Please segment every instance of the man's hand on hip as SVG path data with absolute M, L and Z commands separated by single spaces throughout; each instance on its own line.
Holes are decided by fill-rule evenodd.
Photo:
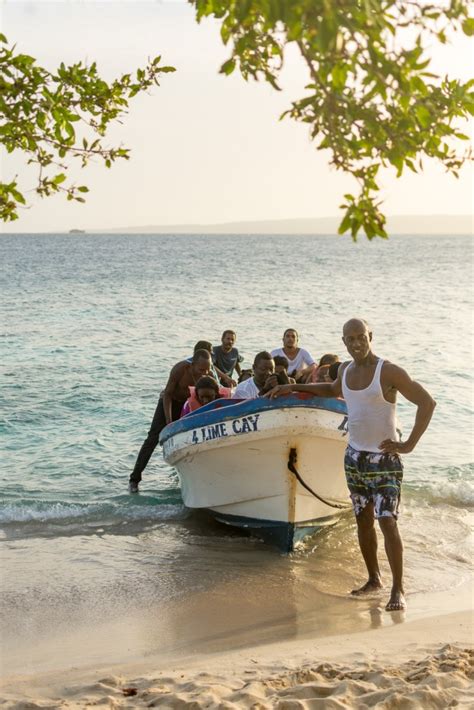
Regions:
M 390 439 L 386 439 L 380 443 L 379 447 L 383 453 L 406 454 L 411 452 L 415 447 L 406 442 L 394 441 Z

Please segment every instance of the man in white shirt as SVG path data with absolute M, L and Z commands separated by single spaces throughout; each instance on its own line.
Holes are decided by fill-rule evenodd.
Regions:
M 288 375 L 296 379 L 297 382 L 304 382 L 311 373 L 315 365 L 315 360 L 309 352 L 298 345 L 299 339 L 298 333 L 295 329 L 289 328 L 283 333 L 283 348 L 278 348 L 271 351 L 272 357 L 279 356 L 285 357 L 288 361 Z
M 278 380 L 274 372 L 274 362 L 270 353 L 263 351 L 256 355 L 253 365 L 253 369 L 254 373 L 253 377 L 246 380 L 237 385 L 232 397 L 234 399 L 251 399 L 256 398 L 261 394 L 278 385 Z

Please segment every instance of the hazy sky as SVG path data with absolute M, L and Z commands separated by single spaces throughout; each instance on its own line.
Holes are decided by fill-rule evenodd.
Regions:
M 23 51 L 31 54 L 52 70 L 62 61 L 95 60 L 106 79 L 144 64 L 148 58 L 161 53 L 164 63 L 177 67 L 177 73 L 164 75 L 161 84 L 148 95 L 135 98 L 128 116 L 110 133 L 109 144 L 122 143 L 133 150 L 130 162 L 120 161 L 110 171 L 96 164 L 78 172 L 78 184 L 85 183 L 91 189 L 85 206 L 68 203 L 62 196 L 34 202 L 32 209 L 22 211 L 19 221 L 3 227 L 4 231 L 60 231 L 75 227 L 88 229 L 138 225 L 189 223 L 216 223 L 229 221 L 320 217 L 337 214 L 343 193 L 354 188 L 352 179 L 330 168 L 327 154 L 317 152 L 310 143 L 307 128 L 288 120 L 278 122 L 279 114 L 300 94 L 306 78 L 297 54 L 288 55 L 283 92 L 277 93 L 264 83 L 245 83 L 239 76 L 223 77 L 217 71 L 229 54 L 219 38 L 219 24 L 209 20 L 197 25 L 192 9 L 183 2 L 93 2 L 89 1 L 29 2 L 3 0 L 0 6 L 1 31 Z M 465 168 L 459 181 L 444 173 L 442 168 L 428 164 L 422 176 L 407 175 L 398 181 L 388 172 L 382 181 L 387 214 L 466 214 L 472 210 L 473 168 Z M 453 46 L 434 56 L 436 69 L 466 79 L 473 73 L 473 60 L 467 39 L 458 35 Z M 1 179 L 10 181 L 17 173 L 22 187 L 32 189 L 35 177 L 19 155 L 12 157 L 1 156 Z

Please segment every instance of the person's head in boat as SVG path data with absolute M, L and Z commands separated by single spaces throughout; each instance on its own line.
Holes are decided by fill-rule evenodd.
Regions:
M 231 351 L 235 344 L 237 337 L 235 332 L 231 330 L 225 330 L 222 335 L 221 340 L 222 347 L 223 351 L 227 353 Z
M 329 381 L 333 382 L 337 379 L 338 375 L 339 368 L 342 362 L 338 361 L 331 364 L 328 369 L 328 373 Z
M 299 336 L 298 332 L 295 329 L 289 328 L 284 331 L 283 337 L 283 345 L 284 349 L 290 350 L 290 351 L 298 348 Z
M 321 357 L 318 366 L 316 373 L 315 381 L 316 383 L 331 382 L 334 380 L 330 378 L 329 372 L 330 366 L 334 364 L 339 363 L 339 358 L 336 354 L 328 353 Z
M 275 373 L 278 374 L 284 372 L 282 373 L 287 373 L 289 364 L 287 357 L 277 355 L 273 357 L 275 368 Z
M 208 341 L 200 340 L 195 345 L 193 349 L 194 354 L 197 350 L 204 350 L 208 351 L 211 355 L 212 356 L 213 351 L 213 347 L 212 343 Z
M 289 363 L 287 358 L 283 356 L 276 355 L 274 356 L 275 374 L 277 375 L 279 384 L 290 384 L 290 379 L 288 375 L 288 369 Z
M 339 362 L 339 356 L 335 354 L 329 353 L 325 353 L 320 359 L 318 365 L 318 367 L 324 366 L 328 365 L 328 366 L 334 363 Z
M 211 402 L 220 397 L 219 386 L 215 379 L 210 376 L 203 376 L 196 382 L 195 389 L 196 398 L 201 406 Z
M 211 356 L 209 351 L 205 349 L 199 349 L 194 352 L 191 364 L 192 372 L 193 376 L 196 382 L 201 376 L 209 375 L 212 363 Z
M 263 387 L 270 376 L 274 374 L 275 367 L 272 355 L 266 351 L 260 351 L 255 357 L 253 365 L 254 379 L 256 385 Z
M 372 333 L 366 320 L 353 318 L 346 322 L 343 327 L 343 335 L 342 339 L 349 353 L 355 362 L 362 362 L 372 353 L 371 345 Z
M 253 371 L 250 367 L 249 369 L 243 369 L 239 377 L 238 383 L 240 384 L 240 383 L 253 377 Z

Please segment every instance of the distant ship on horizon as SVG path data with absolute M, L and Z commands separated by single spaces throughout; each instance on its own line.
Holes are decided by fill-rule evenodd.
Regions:
M 85 232 L 85 230 L 81 229 L 70 229 L 69 232 L 69 234 L 84 234 Z

